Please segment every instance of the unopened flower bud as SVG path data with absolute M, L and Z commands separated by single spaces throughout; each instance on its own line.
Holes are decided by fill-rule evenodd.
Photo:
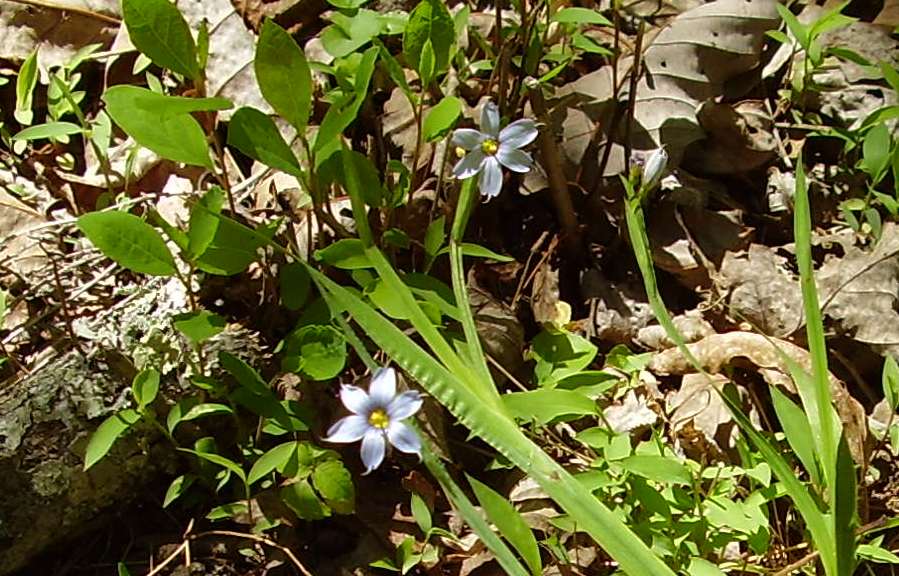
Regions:
M 668 160 L 668 155 L 663 146 L 652 151 L 646 159 L 643 165 L 642 175 L 641 179 L 642 187 L 645 189 L 653 187 L 661 178 L 665 171 Z

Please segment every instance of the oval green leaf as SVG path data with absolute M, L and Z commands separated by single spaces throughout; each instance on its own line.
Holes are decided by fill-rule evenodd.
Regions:
M 78 218 L 77 226 L 102 253 L 124 267 L 139 273 L 161 276 L 171 276 L 177 272 L 173 258 L 163 239 L 155 229 L 138 217 L 124 212 L 114 211 L 110 212 L 97 212 L 86 214 Z
M 258 110 L 246 106 L 236 111 L 230 121 L 228 129 L 227 143 L 253 159 L 258 161 L 270 167 L 290 174 L 297 177 L 301 177 L 303 173 L 296 157 L 282 137 L 275 123 L 269 116 Z
M 140 419 L 140 415 L 134 409 L 127 409 L 110 416 L 99 426 L 89 440 L 85 455 L 84 468 L 85 472 L 105 456 L 119 437 Z
M 122 0 L 122 15 L 131 40 L 135 47 L 157 65 L 187 77 L 193 80 L 198 80 L 200 76 L 196 47 L 190 28 L 176 6 L 168 0 Z
M 423 133 L 426 140 L 430 142 L 445 136 L 454 126 L 462 111 L 462 105 L 460 100 L 454 96 L 446 96 L 435 106 L 430 110 L 424 120 L 423 127 Z
M 254 66 L 259 87 L 264 97 L 276 112 L 302 133 L 307 124 L 312 102 L 312 86 L 311 73 L 303 51 L 286 31 L 270 19 L 266 19 L 262 26 L 257 45 Z

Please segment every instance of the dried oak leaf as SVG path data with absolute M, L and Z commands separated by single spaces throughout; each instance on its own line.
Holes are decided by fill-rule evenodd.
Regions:
M 870 345 L 881 354 L 899 355 L 899 267 L 899 227 L 894 223 L 886 223 L 883 228 L 881 238 L 871 250 L 852 246 L 848 247 L 844 256 L 828 258 L 820 268 L 816 277 L 824 313 L 857 341 Z
M 702 103 L 729 94 L 727 83 L 758 67 L 765 40 L 765 32 L 778 26 L 779 20 L 775 0 L 717 0 L 680 14 L 652 40 L 643 55 L 645 73 L 640 78 L 635 95 L 633 145 L 635 149 L 646 150 L 665 144 L 674 163 L 678 163 L 685 146 L 705 136 L 697 120 L 697 108 Z M 612 126 L 611 113 L 614 104 L 611 67 L 606 67 L 581 78 L 562 89 L 560 93 L 576 93 L 587 103 L 573 106 L 583 110 L 566 125 L 565 140 L 574 139 L 603 117 L 602 127 Z M 622 172 L 624 158 L 620 150 L 613 150 L 606 168 L 606 175 Z M 628 97 L 626 84 L 619 97 L 626 103 Z M 581 156 L 569 156 L 575 164 L 580 163 Z M 627 70 L 620 68 L 618 78 L 623 78 Z M 620 135 L 604 135 L 617 142 Z M 584 123 L 583 113 L 589 118 Z M 749 87 L 741 86 L 743 93 Z
M 771 338 L 748 332 L 732 332 L 710 336 L 687 346 L 702 368 L 712 374 L 724 373 L 727 367 L 733 365 L 757 369 L 769 385 L 778 386 L 791 394 L 796 394 L 796 389 L 783 356 L 789 357 L 807 372 L 811 372 L 811 361 L 808 351 L 784 340 Z M 843 383 L 831 374 L 830 379 L 831 393 L 854 459 L 858 462 L 864 461 L 867 431 L 864 408 L 851 396 Z M 672 348 L 655 355 L 647 368 L 656 375 L 678 375 L 695 374 L 696 370 L 678 348 Z
M 801 291 L 797 279 L 787 268 L 787 259 L 777 253 L 776 249 L 761 244 L 752 244 L 747 251 L 729 252 L 725 255 L 720 271 L 715 280 L 720 290 L 727 295 L 727 302 L 732 315 L 739 321 L 747 320 L 762 333 L 775 337 L 787 335 L 801 325 L 803 310 Z

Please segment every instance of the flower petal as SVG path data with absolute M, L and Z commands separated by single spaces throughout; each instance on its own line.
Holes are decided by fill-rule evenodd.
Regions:
M 387 437 L 391 444 L 399 451 L 410 454 L 416 454 L 420 455 L 421 447 L 421 441 L 417 434 L 410 426 L 397 422 L 391 422 L 387 429 Z
M 496 158 L 491 156 L 486 158 L 483 163 L 483 167 L 479 179 L 479 188 L 482 195 L 487 197 L 488 200 L 497 196 L 501 191 L 503 180 L 502 172 L 499 163 Z
M 372 407 L 382 408 L 386 408 L 394 398 L 396 394 L 396 373 L 394 369 L 390 367 L 381 368 L 374 374 L 369 387 L 369 391 Z
M 470 151 L 480 146 L 489 136 L 477 130 L 471 129 L 458 129 L 453 133 L 452 140 L 452 145 L 460 147 L 467 151 Z
M 372 409 L 371 405 L 371 401 L 367 392 L 357 386 L 347 385 L 342 385 L 340 392 L 340 397 L 342 402 L 346 408 L 355 414 L 366 414 Z
M 514 148 L 520 148 L 529 144 L 538 136 L 538 130 L 534 121 L 530 119 L 522 119 L 511 123 L 502 130 L 499 135 L 499 140 L 501 144 Z
M 499 132 L 500 117 L 499 110 L 496 104 L 489 100 L 482 108 L 480 124 L 481 132 L 496 139 L 497 139 Z
M 527 153 L 519 149 L 508 147 L 504 144 L 501 144 L 499 150 L 497 151 L 496 158 L 501 164 L 510 170 L 521 173 L 525 173 L 529 171 L 533 163 L 531 156 Z
M 484 152 L 480 148 L 476 148 L 467 154 L 454 166 L 453 171 L 455 178 L 460 179 L 466 179 L 471 177 L 478 173 L 481 169 L 485 156 Z
M 350 443 L 355 442 L 363 438 L 372 427 L 364 416 L 354 414 L 343 418 L 339 420 L 329 428 L 325 441 L 337 443 Z
M 411 416 L 421 408 L 423 401 L 420 394 L 416 391 L 408 391 L 400 394 L 393 399 L 388 406 L 386 412 L 391 422 L 402 420 Z
M 386 449 L 386 441 L 384 433 L 380 429 L 371 428 L 365 435 L 362 441 L 360 453 L 363 463 L 366 467 L 364 474 L 368 474 L 379 466 L 383 461 Z

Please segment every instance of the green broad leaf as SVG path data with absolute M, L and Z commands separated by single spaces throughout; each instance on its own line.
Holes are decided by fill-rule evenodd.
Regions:
M 270 19 L 266 19 L 262 26 L 257 45 L 254 66 L 258 84 L 265 99 L 277 113 L 302 133 L 307 124 L 313 100 L 311 72 L 304 53 L 287 31 Z
M 377 307 L 381 311 L 386 315 L 394 319 L 403 320 L 409 319 L 411 314 L 402 298 L 384 282 L 380 279 L 375 279 L 365 287 L 365 294 Z
M 492 251 L 485 247 L 472 243 L 462 243 L 461 246 L 463 256 L 483 258 L 503 263 L 508 262 L 513 262 L 515 259 L 511 257 L 502 255 Z M 441 255 L 449 253 L 449 247 L 444 247 L 437 255 Z
M 117 572 L 118 576 L 131 576 L 131 574 L 127 567 L 127 565 L 123 562 L 117 562 Z
M 431 40 L 427 38 L 421 52 L 418 71 L 423 86 L 429 86 L 436 76 L 436 58 Z
M 220 221 L 219 216 L 225 200 L 225 193 L 219 186 L 212 186 L 200 199 L 197 205 L 193 206 L 191 210 L 187 234 L 189 240 L 188 245 L 188 251 L 193 260 L 203 255 L 215 237 Z
M 347 151 L 353 162 L 363 190 L 363 197 L 366 204 L 372 207 L 379 207 L 383 204 L 383 200 L 385 195 L 379 171 L 372 161 L 365 155 L 355 151 Z M 339 153 L 334 153 L 321 163 L 319 169 L 319 177 L 324 187 L 331 182 L 337 182 L 343 189 L 347 189 L 346 174 L 343 167 L 344 155 Z
M 206 515 L 206 519 L 213 521 L 228 519 L 230 519 L 247 513 L 248 509 L 247 503 L 244 500 L 239 502 L 234 502 L 218 506 L 214 508 Z
M 407 536 L 397 549 L 396 554 L 397 562 L 400 568 L 400 574 L 404 576 L 416 566 L 421 560 L 421 554 L 414 553 L 415 538 Z
M 251 158 L 277 170 L 283 171 L 296 177 L 302 177 L 303 173 L 298 161 L 288 144 L 284 140 L 273 120 L 267 115 L 253 108 L 243 107 L 236 111 L 229 122 L 228 130 L 227 143 Z
M 7 310 L 7 294 L 4 290 L 0 289 L 0 327 L 2 327 L 4 321 L 6 316 Z
M 122 266 L 135 272 L 160 276 L 173 276 L 177 271 L 173 257 L 161 236 L 156 230 L 137 216 L 122 211 L 88 213 L 78 218 L 77 226 L 94 245 L 106 256 Z
M 466 476 L 477 498 L 483 508 L 489 520 L 496 526 L 500 533 L 519 553 L 533 576 L 539 576 L 542 572 L 542 564 L 537 543 L 532 531 L 522 518 L 520 514 L 508 500 L 485 484 L 470 476 Z
M 187 164 L 212 168 L 206 135 L 200 125 L 189 113 L 193 112 L 225 109 L 231 106 L 229 101 L 218 98 L 188 98 L 162 95 L 136 86 L 119 85 L 108 89 L 103 96 L 107 113 L 121 128 L 139 144 L 168 159 Z
M 810 40 L 807 27 L 801 23 L 791 11 L 786 7 L 780 4 L 776 4 L 775 7 L 789 30 L 796 39 L 799 44 L 804 50 L 808 51 Z
M 84 132 L 80 125 L 68 122 L 50 122 L 30 127 L 24 129 L 12 136 L 12 140 L 21 140 L 25 141 L 43 139 L 53 139 Z
M 233 414 L 233 410 L 227 405 L 216 403 L 202 403 L 192 407 L 181 417 L 181 421 L 189 421 L 207 417 L 209 416 L 225 414 Z
M 190 408 L 200 403 L 199 398 L 191 396 L 191 397 L 182 398 L 170 409 L 166 419 L 166 427 L 170 434 L 173 434 L 177 426 L 180 422 L 184 413 L 190 410 Z
M 354 52 L 377 37 L 384 29 L 384 22 L 378 12 L 361 8 L 353 17 L 342 13 L 333 13 L 330 17 L 333 24 L 324 29 L 320 35 L 322 44 L 326 51 L 336 58 L 342 58 Z
M 238 357 L 226 351 L 220 351 L 218 358 L 220 363 L 223 368 L 236 379 L 239 385 L 256 395 L 263 396 L 267 396 L 271 394 L 270 388 L 254 368 Z
M 411 509 L 413 517 L 422 533 L 428 534 L 433 526 L 431 512 L 424 499 L 416 493 L 413 492 L 411 496 Z
M 688 485 L 692 484 L 692 477 L 688 468 L 681 462 L 673 458 L 658 455 L 638 454 L 619 460 L 616 464 L 629 472 L 650 480 L 662 483 Z
M 327 0 L 329 4 L 335 7 L 340 9 L 351 10 L 355 10 L 363 5 L 369 1 L 367 0 Z
M 869 130 L 865 136 L 863 143 L 863 158 L 862 167 L 875 183 L 878 182 L 885 172 L 890 160 L 891 140 L 889 129 L 885 124 L 878 124 Z
M 546 387 L 551 387 L 561 380 L 579 373 L 591 363 L 596 356 L 598 350 L 590 341 L 576 334 L 565 332 L 555 332 L 543 331 L 533 339 L 530 355 L 537 360 L 535 374 L 540 385 Z
M 528 421 L 536 421 L 542 425 L 561 418 L 575 419 L 587 415 L 596 415 L 598 411 L 594 401 L 577 391 L 556 389 L 539 389 L 525 392 L 506 393 L 503 397 L 503 401 L 512 415 L 517 419 Z
M 183 334 L 194 343 L 202 342 L 222 332 L 225 328 L 227 324 L 226 320 L 222 317 L 212 312 L 204 310 L 194 312 L 190 312 L 177 315 L 173 318 L 173 323 L 176 329 Z
M 805 412 L 776 386 L 770 386 L 770 392 L 774 409 L 789 444 L 807 472 L 815 485 L 820 485 L 822 479 L 811 428 Z
M 167 507 L 185 493 L 196 480 L 196 476 L 189 474 L 179 476 L 172 481 L 167 490 L 162 504 L 163 508 Z
M 437 0 L 422 0 L 410 14 L 405 30 L 403 40 L 403 53 L 408 63 L 417 71 L 421 72 L 421 60 L 426 44 L 430 43 L 433 52 L 435 73 L 440 73 L 448 67 L 450 49 L 455 39 L 455 31 L 453 19 L 444 2 Z
M 899 556 L 890 551 L 879 546 L 875 546 L 870 544 L 862 544 L 858 546 L 857 552 L 859 557 L 860 558 L 878 563 L 899 564 Z
M 195 455 L 201 459 L 217 465 L 224 469 L 229 471 L 238 477 L 242 482 L 244 486 L 247 486 L 246 475 L 241 466 L 232 460 L 216 453 L 184 448 L 177 448 L 177 450 Z
M 293 372 L 299 372 L 314 380 L 325 380 L 336 377 L 344 368 L 346 360 L 346 341 L 342 333 L 330 326 L 320 325 L 308 325 L 293 332 L 285 339 L 284 354 L 282 361 L 282 369 Z
M 834 487 L 831 492 L 834 500 L 831 504 L 834 525 L 835 543 L 836 547 L 835 554 L 839 574 L 852 575 L 856 567 L 856 548 L 858 543 L 856 533 L 857 524 L 856 520 L 857 516 L 858 490 L 855 464 L 849 449 L 845 434 L 841 434 L 837 448 L 837 460 L 835 464 Z
M 251 263 L 259 257 L 258 250 L 269 243 L 270 239 L 276 228 L 276 224 L 268 228 L 264 228 L 260 231 L 254 230 L 230 218 L 218 215 L 219 223 L 215 231 L 213 238 L 203 253 L 196 261 L 197 267 L 207 273 L 226 276 L 235 275 L 247 269 Z
M 355 490 L 351 474 L 340 460 L 328 460 L 316 465 L 312 477 L 314 487 L 332 510 L 339 514 L 352 514 L 355 508 Z
M 588 8 L 572 7 L 561 9 L 553 15 L 552 20 L 556 22 L 570 24 L 587 24 L 613 27 L 613 23 L 596 11 Z
M 154 368 L 148 368 L 138 373 L 134 378 L 132 384 L 132 393 L 138 405 L 138 410 L 143 411 L 145 407 L 151 404 L 155 399 L 159 391 L 160 375 Z
M 361 240 L 354 238 L 342 239 L 324 248 L 316 251 L 314 254 L 316 260 L 328 265 L 343 269 L 350 270 L 370 268 L 371 264 L 365 252 L 364 246 Z
M 354 96 L 350 101 L 341 105 L 334 104 L 328 110 L 319 128 L 313 148 L 315 152 L 320 152 L 327 147 L 332 150 L 338 150 L 340 143 L 339 137 L 348 126 L 356 119 L 358 112 L 367 96 L 369 86 L 379 51 L 377 47 L 371 47 L 363 55 L 355 73 Z M 325 158 L 331 155 L 321 154 Z
M 687 572 L 691 576 L 725 576 L 725 573 L 716 565 L 702 558 L 695 557 L 691 559 Z
M 462 111 L 461 101 L 456 96 L 445 96 L 441 101 L 428 112 L 423 122 L 423 134 L 426 141 L 431 142 L 445 136 L 455 125 Z
M 196 43 L 197 47 L 197 60 L 199 69 L 205 73 L 208 61 L 210 36 L 208 20 L 204 17 L 199 26 Z
M 445 223 L 446 217 L 442 214 L 440 217 L 432 221 L 427 228 L 424 240 L 424 247 L 428 262 L 425 267 L 428 268 L 430 263 L 438 254 L 446 239 Z
M 279 291 L 282 304 L 289 310 L 299 310 L 304 305 L 308 298 L 311 287 L 311 280 L 305 266 L 298 262 L 292 262 L 284 265 L 280 270 L 279 279 Z
M 883 61 L 879 63 L 884 78 L 892 89 L 898 93 L 899 93 L 899 71 L 888 62 Z
M 110 416 L 103 422 L 91 436 L 86 449 L 84 465 L 84 471 L 88 470 L 108 453 L 117 439 L 132 426 L 140 420 L 140 415 L 136 410 L 126 409 Z
M 30 125 L 33 120 L 33 93 L 36 86 L 38 78 L 37 49 L 35 49 L 22 64 L 17 77 L 16 88 L 16 104 L 14 115 L 16 121 L 23 125 Z
M 411 246 L 411 240 L 406 232 L 398 228 L 391 228 L 383 232 L 382 239 L 384 246 L 388 246 L 405 250 Z
M 279 492 L 281 499 L 299 518 L 311 521 L 320 520 L 330 515 L 330 510 L 321 502 L 308 481 L 304 479 L 287 485 L 281 488 Z
M 296 457 L 298 443 L 295 441 L 290 441 L 276 446 L 265 453 L 254 463 L 247 478 L 247 483 L 251 485 L 268 475 L 277 469 L 284 469 L 290 459 Z
M 201 78 L 196 46 L 188 24 L 174 4 L 168 0 L 122 0 L 122 15 L 130 38 L 135 47 L 157 65 L 197 81 Z
M 891 410 L 895 411 L 899 406 L 899 366 L 896 361 L 892 356 L 887 356 L 883 367 L 882 376 L 882 386 L 885 398 Z M 2 313 L 0 313 L 0 321 L 2 321 Z

